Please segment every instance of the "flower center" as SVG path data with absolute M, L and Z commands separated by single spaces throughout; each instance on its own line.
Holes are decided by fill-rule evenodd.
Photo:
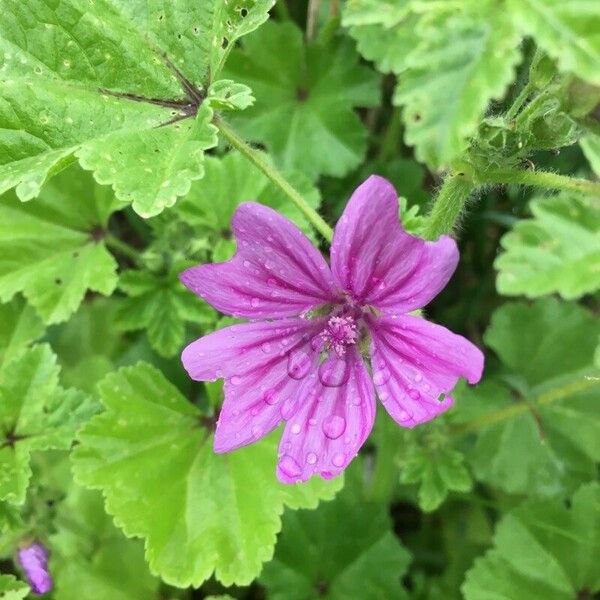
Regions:
M 349 315 L 344 316 L 334 316 L 330 318 L 325 329 L 319 334 L 323 341 L 327 350 L 334 350 L 338 357 L 342 358 L 345 354 L 347 345 L 356 345 L 359 335 L 357 325 L 355 319 Z

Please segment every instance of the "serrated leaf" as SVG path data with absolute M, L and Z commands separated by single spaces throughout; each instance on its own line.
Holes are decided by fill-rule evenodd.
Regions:
M 391 531 L 389 517 L 382 506 L 366 502 L 355 482 L 348 481 L 346 486 L 333 501 L 322 504 L 314 511 L 285 511 L 283 529 L 279 538 L 274 559 L 266 565 L 260 579 L 267 588 L 269 598 L 273 600 L 308 600 L 322 598 L 333 600 L 359 597 L 365 600 L 409 597 L 399 581 L 410 563 L 410 555 Z
M 32 451 L 69 448 L 77 430 L 94 412 L 95 406 L 87 396 L 74 390 L 65 390 L 58 386 L 59 369 L 54 356 L 48 345 L 40 345 L 28 349 L 12 361 L 3 365 L 0 371 L 0 499 L 16 504 L 22 504 L 31 474 L 30 455 Z
M 110 516 L 105 513 L 100 493 L 84 490 L 77 486 L 71 486 L 67 497 L 60 505 L 54 524 L 56 531 L 50 538 L 51 559 L 50 568 L 55 580 L 54 599 L 59 600 L 147 600 L 158 597 L 159 580 L 151 576 L 144 560 L 143 544 L 138 540 L 129 540 L 115 527 Z
M 22 582 L 17 580 L 13 575 L 0 574 L 0 600 L 21 600 L 25 598 L 29 595 L 30 590 L 29 586 Z
M 558 62 L 561 69 L 572 72 L 593 84 L 600 85 L 600 6 L 596 0 L 579 0 L 575 2 L 563 2 L 563 0 L 509 0 L 506 11 L 524 34 L 534 37 L 536 43 Z
M 405 483 L 419 483 L 418 499 L 420 508 L 426 512 L 432 511 L 439 507 L 446 498 L 450 491 L 465 492 L 471 490 L 472 482 L 470 474 L 464 463 L 464 457 L 462 453 L 448 448 L 438 448 L 434 449 L 419 447 L 415 447 L 408 454 L 401 463 L 400 482 Z
M 233 51 L 227 64 L 226 75 L 249 85 L 257 98 L 256 104 L 242 113 L 231 116 L 231 121 L 245 138 L 264 143 L 280 168 L 287 170 L 300 170 L 313 180 L 320 175 L 342 176 L 360 163 L 366 150 L 366 130 L 353 108 L 375 105 L 379 100 L 378 78 L 371 70 L 358 64 L 358 57 L 348 40 L 337 39 L 326 45 L 317 41 L 305 47 L 301 30 L 290 22 L 280 24 L 268 23 L 246 40 L 242 49 Z
M 59 0 L 49 5 L 46 0 L 5 0 L 0 31 L 1 64 L 0 125 L 4 132 L 0 139 L 0 191 L 15 187 L 22 201 L 37 196 L 44 182 L 77 156 L 84 168 L 93 169 L 99 182 L 112 184 L 119 198 L 132 204 L 141 216 L 153 216 L 187 192 L 192 181 L 201 177 L 203 152 L 216 144 L 216 129 L 212 124 L 210 101 L 203 102 L 212 80 L 216 78 L 235 41 L 261 24 L 266 19 L 273 0 L 207 0 L 200 3 L 187 0 L 171 4 L 133 0 Z
M 210 306 L 191 295 L 179 280 L 178 275 L 185 269 L 186 265 L 175 265 L 167 274 L 155 274 L 148 271 L 126 271 L 120 275 L 119 288 L 129 296 L 120 301 L 116 317 L 116 325 L 123 330 L 134 330 L 145 329 L 151 346 L 162 356 L 169 357 L 181 351 L 185 341 L 185 323 L 193 323 L 203 328 L 216 322 L 217 314 Z
M 206 171 L 203 180 L 195 183 L 189 193 L 176 208 L 176 213 L 196 230 L 205 228 L 219 235 L 223 241 L 223 233 L 229 238 L 232 216 L 239 204 L 245 201 L 257 201 L 273 208 L 287 217 L 299 226 L 311 239 L 315 239 L 314 230 L 304 215 L 267 177 L 257 170 L 247 159 L 237 152 L 230 152 L 224 158 L 207 157 L 205 164 Z M 312 208 L 318 211 L 321 201 L 319 191 L 305 176 L 297 172 L 286 173 L 286 178 L 297 189 Z M 215 261 L 226 260 L 233 255 L 235 246 L 232 241 Z
M 44 325 L 34 309 L 27 305 L 21 297 L 16 297 L 6 304 L 0 304 L 0 368 L 3 363 L 8 362 L 15 357 L 17 353 L 41 336 L 44 332 Z
M 476 388 L 457 387 L 456 393 L 458 408 L 452 417 L 470 432 L 476 432 L 472 446 L 465 452 L 477 479 L 513 494 L 549 495 L 567 492 L 594 476 L 600 455 L 597 440 L 600 433 L 600 412 L 596 400 L 600 385 L 600 377 L 592 362 L 600 331 L 600 323 L 585 309 L 575 304 L 560 303 L 553 299 L 544 299 L 529 305 L 516 303 L 503 306 L 495 313 L 485 339 L 504 362 L 504 368 L 498 377 L 489 377 Z
M 213 107 L 217 109 L 234 110 L 243 110 L 254 104 L 255 100 L 251 89 L 247 86 L 242 84 L 236 83 L 231 80 L 219 80 L 212 84 L 209 92 L 211 97 L 211 103 Z
M 98 388 L 107 411 L 91 420 L 79 436 L 80 444 L 72 455 L 76 480 L 87 486 L 103 490 L 106 500 L 106 509 L 128 536 L 143 536 L 146 541 L 146 556 L 152 572 L 159 575 L 168 583 L 181 587 L 198 586 L 213 574 L 224 584 L 247 584 L 259 573 L 263 563 L 271 557 L 276 535 L 281 525 L 281 514 L 291 492 L 275 479 L 276 443 L 272 437 L 233 453 L 218 456 L 212 449 L 212 435 L 203 425 L 203 416 L 156 369 L 146 364 L 141 363 L 105 377 Z M 301 496 L 292 500 L 299 506 L 319 498 L 331 498 L 342 483 L 336 480 L 332 482 L 316 481 L 302 487 Z
M 526 502 L 506 515 L 499 524 L 494 537 L 495 547 L 477 560 L 467 576 L 462 588 L 466 600 L 512 600 L 519 598 L 554 600 L 567 600 L 594 596 L 600 589 L 600 581 L 596 561 L 600 548 L 600 525 L 599 521 L 600 487 L 597 483 L 591 483 L 580 488 L 574 495 L 569 507 L 559 500 Z
M 114 209 L 114 196 L 109 188 L 102 188 L 94 184 L 91 176 L 77 169 L 70 169 L 54 179 L 35 203 L 27 204 L 21 203 L 12 192 L 0 197 L 0 299 L 7 301 L 20 291 L 48 324 L 66 320 L 80 305 L 88 289 L 107 295 L 113 293 L 117 280 L 117 264 L 102 240 L 109 215 Z
M 411 145 L 415 145 L 417 157 L 435 169 L 447 165 L 465 150 L 468 139 L 474 132 L 490 100 L 500 98 L 513 79 L 515 66 L 520 60 L 520 34 L 515 30 L 504 9 L 500 8 L 466 12 L 460 15 L 429 20 L 421 28 L 421 42 L 406 59 L 407 68 L 400 80 L 393 101 L 403 106 L 406 129 L 405 140 Z
M 564 299 L 573 299 L 600 289 L 600 208 L 594 198 L 572 193 L 564 192 L 555 196 L 534 198 L 529 202 L 533 218 L 519 221 L 512 230 L 502 237 L 501 244 L 504 251 L 496 260 L 494 265 L 498 271 L 497 286 L 499 293 L 506 295 L 524 295 L 531 298 L 558 292 Z

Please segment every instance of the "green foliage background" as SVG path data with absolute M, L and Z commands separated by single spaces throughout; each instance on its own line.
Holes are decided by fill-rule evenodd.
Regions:
M 263 599 L 584 600 L 600 592 L 600 486 L 597 481 L 600 452 L 600 4 L 597 0 L 277 0 L 7 0 L 0 0 L 0 513 L 0 599 L 18 600 L 31 594 L 15 558 L 18 547 L 37 538 L 50 548 L 55 600 Z M 285 487 L 274 478 L 278 432 L 252 446 L 223 456 L 211 452 L 215 414 L 222 401 L 222 385 L 191 383 L 180 364 L 179 352 L 187 342 L 230 322 L 181 286 L 176 275 L 194 263 L 227 260 L 234 251 L 229 222 L 239 202 L 256 199 L 290 217 L 327 255 L 327 235 L 356 185 L 374 172 L 391 179 L 401 196 L 401 218 L 408 231 L 432 238 L 452 232 L 461 244 L 461 263 L 450 285 L 426 310 L 427 317 L 465 335 L 486 351 L 486 370 L 479 386 L 458 385 L 454 410 L 414 430 L 402 430 L 380 409 L 371 439 L 343 478 Z

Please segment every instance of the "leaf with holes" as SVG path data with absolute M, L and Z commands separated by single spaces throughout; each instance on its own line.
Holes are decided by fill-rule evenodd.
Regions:
M 267 17 L 274 0 L 207 0 L 202 2 L 150 3 L 140 0 L 57 0 L 5 1 L 0 33 L 0 192 L 15 187 L 20 200 L 36 197 L 44 183 L 77 157 L 84 168 L 93 170 L 99 183 L 111 184 L 120 200 L 131 203 L 139 214 L 146 217 L 156 214 L 188 191 L 192 181 L 201 177 L 203 152 L 216 145 L 216 128 L 211 124 L 213 112 L 207 90 L 219 74 L 235 40 L 259 26 Z
M 531 298 L 558 292 L 565 299 L 574 299 L 599 289 L 600 282 L 600 209 L 594 198 L 565 192 L 555 196 L 533 198 L 529 204 L 534 218 L 519 221 L 511 231 L 503 236 L 501 243 L 504 251 L 494 262 L 498 272 L 497 286 L 499 293 L 506 295 L 524 295 Z
M 561 0 L 509 0 L 505 10 L 524 34 L 532 36 L 540 47 L 557 60 L 560 68 L 574 73 L 583 79 L 600 86 L 600 4 L 595 0 L 579 0 L 575 2 L 565 2 Z
M 301 30 L 289 22 L 281 24 L 268 23 L 253 35 L 247 38 L 242 49 L 233 51 L 226 67 L 227 76 L 249 85 L 256 96 L 256 104 L 242 113 L 231 115 L 232 122 L 245 137 L 265 144 L 279 167 L 286 170 L 299 170 L 314 180 L 320 175 L 342 176 L 360 163 L 365 154 L 367 132 L 353 108 L 377 105 L 379 97 L 378 79 L 375 73 L 358 63 L 358 56 L 350 43 L 342 38 L 327 44 L 315 42 L 305 46 Z
M 159 575 L 168 583 L 181 587 L 198 586 L 213 574 L 225 585 L 250 583 L 271 556 L 281 521 L 284 504 L 315 508 L 319 499 L 331 499 L 342 483 L 339 479 L 329 482 L 320 480 L 290 488 L 278 483 L 275 477 L 276 442 L 273 436 L 251 446 L 229 454 L 215 454 L 212 448 L 212 434 L 205 425 L 209 420 L 154 368 L 147 364 L 141 363 L 109 375 L 98 385 L 106 411 L 92 419 L 79 435 L 80 443 L 72 455 L 76 480 L 88 487 L 102 490 L 106 500 L 106 509 L 126 535 L 144 537 L 146 542 L 146 558 L 153 573 Z
M 27 597 L 30 592 L 29 586 L 22 582 L 17 580 L 13 575 L 0 574 L 0 599 L 5 600 L 21 600 Z
M 317 511 L 285 511 L 283 530 L 279 539 L 274 559 L 266 565 L 261 576 L 261 581 L 268 590 L 268 597 L 273 600 L 316 600 L 323 598 L 337 600 L 359 597 L 363 600 L 390 598 L 400 599 L 409 597 L 399 581 L 410 563 L 410 555 L 392 532 L 386 507 L 366 501 L 361 494 L 358 471 L 362 465 L 357 461 L 348 473 L 346 486 L 333 501 L 321 505 Z
M 425 21 L 420 26 L 421 43 L 406 57 L 406 69 L 401 78 L 394 97 L 394 102 L 404 107 L 405 137 L 408 144 L 415 146 L 417 157 L 432 167 L 437 168 L 447 165 L 466 149 L 469 136 L 474 133 L 490 101 L 501 97 L 514 76 L 514 69 L 520 58 L 520 35 L 513 26 L 503 7 L 491 7 L 485 1 L 478 9 L 468 10 L 463 14 L 449 16 L 445 13 Z
M 96 186 L 91 176 L 76 169 L 70 169 L 52 180 L 36 203 L 25 204 L 19 201 L 11 191 L 0 198 L 0 299 L 8 302 L 17 292 L 22 292 L 30 304 L 35 307 L 46 323 L 55 323 L 66 320 L 80 305 L 88 288 L 106 295 L 112 294 L 117 281 L 116 262 L 105 246 L 103 238 L 109 215 L 116 206 L 111 188 Z
M 210 325 L 214 325 L 217 320 L 217 313 L 206 303 L 188 292 L 177 276 L 189 265 L 180 264 L 175 266 L 165 275 L 156 274 L 146 271 L 127 271 L 121 274 L 118 287 L 129 296 L 120 301 L 116 317 L 116 325 L 123 330 L 134 330 L 145 329 L 151 345 L 159 354 L 166 357 L 173 356 L 182 350 L 186 337 L 185 332 L 186 323 L 197 325 L 195 333 L 197 337 Z
M 562 500 L 538 501 L 528 501 L 505 515 L 497 526 L 494 538 L 494 548 L 478 559 L 467 574 L 462 589 L 466 600 L 510 600 L 518 598 L 565 600 L 593 598 L 600 589 L 600 578 L 597 567 L 597 557 L 600 552 L 600 485 L 594 482 L 583 486 L 575 493 L 567 506 Z
M 458 409 L 451 415 L 459 432 L 470 433 L 465 453 L 477 479 L 513 494 L 548 495 L 568 492 L 594 476 L 600 455 L 597 439 L 600 432 L 600 408 L 596 400 L 600 387 L 598 368 L 593 365 L 593 358 L 600 333 L 600 322 L 584 308 L 575 304 L 561 303 L 554 299 L 544 299 L 529 305 L 518 303 L 504 305 L 494 314 L 491 325 L 485 336 L 486 343 L 499 355 L 505 366 L 497 377 L 489 377 L 478 387 L 459 386 L 455 391 Z
M 3 365 L 0 371 L 0 500 L 22 505 L 31 474 L 30 456 L 33 451 L 69 448 L 78 428 L 91 417 L 95 410 L 95 403 L 79 391 L 62 389 L 58 384 L 59 369 L 54 356 L 48 345 L 39 345 L 27 350 L 12 361 Z

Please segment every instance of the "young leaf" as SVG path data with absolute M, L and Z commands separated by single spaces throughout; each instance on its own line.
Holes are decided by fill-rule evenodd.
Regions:
M 0 299 L 8 301 L 20 291 L 48 324 L 66 320 L 79 306 L 88 288 L 106 295 L 113 293 L 117 280 L 117 263 L 105 247 L 103 236 L 109 215 L 115 208 L 114 196 L 109 188 L 94 185 L 91 175 L 72 169 L 53 179 L 36 203 L 28 204 L 21 203 L 12 192 L 0 197 Z
M 600 85 L 600 26 L 600 6 L 596 0 L 579 0 L 575 2 L 565 2 L 561 0 L 509 0 L 505 10 L 524 34 L 534 37 L 536 43 L 555 59 L 563 70 L 572 72 L 595 85 Z
M 600 135 L 593 134 L 589 134 L 580 140 L 581 147 L 595 174 L 600 177 Z
M 187 192 L 192 181 L 201 177 L 203 151 L 217 144 L 207 89 L 218 74 L 235 40 L 259 26 L 266 19 L 273 0 L 207 0 L 200 3 L 186 0 L 168 6 L 134 0 L 59 0 L 50 6 L 43 0 L 6 0 L 0 30 L 1 55 L 0 126 L 5 133 L 0 138 L 0 192 L 15 187 L 22 201 L 37 196 L 43 183 L 77 156 L 84 167 L 95 171 L 97 181 L 113 185 L 120 200 L 130 202 L 141 216 L 153 216 Z
M 16 297 L 6 304 L 0 304 L 0 366 L 14 358 L 19 351 L 27 346 L 41 336 L 44 332 L 44 326 L 41 320 L 34 310 L 24 302 L 21 297 Z
M 164 276 L 145 271 L 126 271 L 122 273 L 119 282 L 119 288 L 129 296 L 120 301 L 116 319 L 118 327 L 124 330 L 132 330 L 145 329 L 152 347 L 161 355 L 167 357 L 173 356 L 182 349 L 185 341 L 185 326 L 186 322 L 207 326 L 216 322 L 217 314 L 209 305 L 188 291 L 178 279 L 179 273 L 186 269 L 186 265 L 176 265 Z
M 320 174 L 342 176 L 360 163 L 366 149 L 366 131 L 353 108 L 375 105 L 379 99 L 378 78 L 371 70 L 358 64 L 358 57 L 348 40 L 336 39 L 328 45 L 318 42 L 304 46 L 302 32 L 290 22 L 280 24 L 268 23 L 258 32 L 246 40 L 242 49 L 233 51 L 226 69 L 227 76 L 250 85 L 257 99 L 256 104 L 242 113 L 232 115 L 231 121 L 245 137 L 264 143 L 281 169 L 302 171 L 314 181 Z
M 402 483 L 420 483 L 418 495 L 419 507 L 426 512 L 432 511 L 439 507 L 446 498 L 450 491 L 465 492 L 470 490 L 472 486 L 471 476 L 464 464 L 464 457 L 462 453 L 448 448 L 442 448 L 432 449 L 414 446 L 403 461 L 400 479 Z
M 499 293 L 506 295 L 524 295 L 531 298 L 547 294 L 558 293 L 566 299 L 574 299 L 597 290 L 600 286 L 600 208 L 593 198 L 572 193 L 564 193 L 548 197 L 537 197 L 531 200 L 530 206 L 534 219 L 520 220 L 513 229 L 502 237 L 501 244 L 504 251 L 497 259 L 494 266 L 499 270 L 497 285 Z
M 466 600 L 488 600 L 521 598 L 563 600 L 593 597 L 600 589 L 596 557 L 600 552 L 600 527 L 598 506 L 600 502 L 600 484 L 591 483 L 581 487 L 573 496 L 569 506 L 559 500 L 526 502 L 506 515 L 499 524 L 494 537 L 495 547 L 477 560 L 467 575 L 462 588 Z
M 97 600 L 106 598 L 112 600 L 148 600 L 158 597 L 158 580 L 150 575 L 144 557 L 142 541 L 127 539 L 115 526 L 104 510 L 102 496 L 97 492 L 84 490 L 78 486 L 71 485 L 67 498 L 60 505 L 54 524 L 56 531 L 50 538 L 51 558 L 50 566 L 55 580 L 54 599 L 59 600 Z
M 538 301 L 531 306 L 517 303 L 505 305 L 495 313 L 485 339 L 506 365 L 500 377 L 490 377 L 477 388 L 458 387 L 456 393 L 458 409 L 453 416 L 454 420 L 476 434 L 473 446 L 465 452 L 477 478 L 509 493 L 537 495 L 548 495 L 566 492 L 594 476 L 600 455 L 597 441 L 600 428 L 600 414 L 595 399 L 600 388 L 600 378 L 592 362 L 600 331 L 600 324 L 587 310 L 575 304 L 562 304 L 552 298 Z
M 421 42 L 406 58 L 406 69 L 397 88 L 394 101 L 404 107 L 404 118 L 406 125 L 406 141 L 416 147 L 417 158 L 436 168 L 447 165 L 466 148 L 468 139 L 474 132 L 490 100 L 500 98 L 514 77 L 514 69 L 520 58 L 520 35 L 514 28 L 503 7 L 491 8 L 485 2 L 480 11 L 471 10 L 455 16 L 442 15 L 427 21 L 421 27 Z
M 382 598 L 409 598 L 399 581 L 410 563 L 410 555 L 391 531 L 389 518 L 383 506 L 366 502 L 357 484 L 348 480 L 346 486 L 333 501 L 321 505 L 317 511 L 285 511 L 283 529 L 279 538 L 274 559 L 266 565 L 261 576 L 261 581 L 267 588 L 269 598 L 273 600 L 316 600 L 324 597 L 332 600 L 352 598 L 360 596 L 361 600 L 372 600 Z
M 158 370 L 143 362 L 108 376 L 98 385 L 106 411 L 93 419 L 80 434 L 80 444 L 72 455 L 76 480 L 89 487 L 101 489 L 105 495 L 107 511 L 128 536 L 145 537 L 146 555 L 151 571 L 169 583 L 181 587 L 198 586 L 213 573 L 224 584 L 248 584 L 260 571 L 263 563 L 271 557 L 285 502 L 290 502 L 297 506 L 314 505 L 319 498 L 331 498 L 342 483 L 338 480 L 332 482 L 316 481 L 289 491 L 275 479 L 276 445 L 273 437 L 230 454 L 216 455 L 212 448 L 212 434 L 204 425 L 206 418 L 171 385 Z
M 0 499 L 16 504 L 23 504 L 28 483 L 31 476 L 30 457 L 32 451 L 69 448 L 77 430 L 95 412 L 95 404 L 85 395 L 74 390 L 65 390 L 58 386 L 59 367 L 48 345 L 40 345 L 28 349 L 11 362 L 4 364 L 0 370 Z
M 238 152 L 231 152 L 222 158 L 207 157 L 205 163 L 205 177 L 200 181 L 194 183 L 189 194 L 179 203 L 175 210 L 178 215 L 195 229 L 204 228 L 223 236 L 231 237 L 230 227 L 233 214 L 242 201 L 257 201 L 273 208 L 293 221 L 308 235 L 314 239 L 314 230 L 300 210 L 288 200 L 286 196 Z M 285 176 L 303 196 L 309 205 L 316 210 L 320 207 L 321 198 L 318 190 L 302 173 L 292 172 Z
M 17 580 L 13 575 L 0 574 L 0 600 L 21 600 L 25 598 L 29 595 L 30 590 L 29 586 L 22 582 Z

